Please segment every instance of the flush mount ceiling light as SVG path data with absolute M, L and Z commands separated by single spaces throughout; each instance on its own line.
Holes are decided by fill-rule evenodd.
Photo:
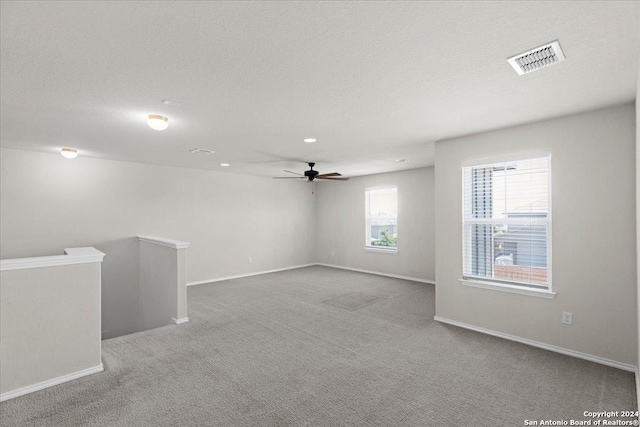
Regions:
M 303 140 L 306 143 L 314 143 L 318 140 L 314 138 L 307 138 Z
M 161 131 L 166 129 L 168 126 L 168 118 L 160 115 L 154 114 L 150 114 L 152 115 L 148 115 L 148 119 L 147 122 L 149 126 L 150 127 L 155 130 Z
M 227 163 L 221 163 L 220 166 L 224 167 L 228 167 L 231 165 Z
M 508 58 L 509 63 L 519 75 L 521 75 L 547 67 L 556 64 L 565 60 L 566 58 L 557 40 L 522 53 Z
M 66 158 L 71 159 L 77 158 L 78 154 L 77 150 L 70 148 L 66 148 L 66 147 L 61 149 L 61 155 Z
M 397 159 L 396 162 L 399 163 L 403 163 L 407 161 L 407 159 Z

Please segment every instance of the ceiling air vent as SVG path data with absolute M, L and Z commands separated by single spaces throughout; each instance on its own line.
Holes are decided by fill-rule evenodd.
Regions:
M 508 61 L 518 74 L 521 75 L 564 61 L 566 59 L 557 40 L 552 42 L 509 58 Z
M 196 148 L 189 151 L 189 152 L 193 154 L 201 154 L 206 155 L 213 154 L 214 152 L 214 151 L 202 148 Z

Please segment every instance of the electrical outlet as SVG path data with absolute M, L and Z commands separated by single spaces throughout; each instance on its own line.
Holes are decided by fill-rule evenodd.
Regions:
M 252 257 L 248 257 L 248 263 L 252 263 Z
M 570 312 L 563 312 L 562 315 L 562 322 L 563 324 L 572 325 L 572 313 Z
M 332 251 L 331 254 L 333 256 L 335 256 L 335 251 Z

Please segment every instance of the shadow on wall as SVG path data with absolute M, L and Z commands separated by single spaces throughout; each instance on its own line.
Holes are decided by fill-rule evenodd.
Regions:
M 102 266 L 102 290 L 101 295 L 102 339 L 111 338 L 140 331 L 139 306 L 139 243 L 137 237 L 129 237 L 94 245 L 94 247 L 106 254 Z

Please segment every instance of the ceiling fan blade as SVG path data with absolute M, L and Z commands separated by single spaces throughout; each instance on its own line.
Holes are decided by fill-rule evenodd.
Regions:
M 284 170 L 284 172 L 285 172 L 297 175 L 303 176 L 302 174 L 295 172 L 290 171 L 288 170 Z
M 315 178 L 317 179 L 324 180 L 338 180 L 345 181 L 350 179 L 348 178 L 330 177 L 319 177 L 319 176 Z
M 322 174 L 318 175 L 317 178 L 332 177 L 338 177 L 343 176 L 339 173 L 335 172 L 331 173 Z
M 299 177 L 272 177 L 272 179 L 307 179 L 307 177 L 301 176 Z

